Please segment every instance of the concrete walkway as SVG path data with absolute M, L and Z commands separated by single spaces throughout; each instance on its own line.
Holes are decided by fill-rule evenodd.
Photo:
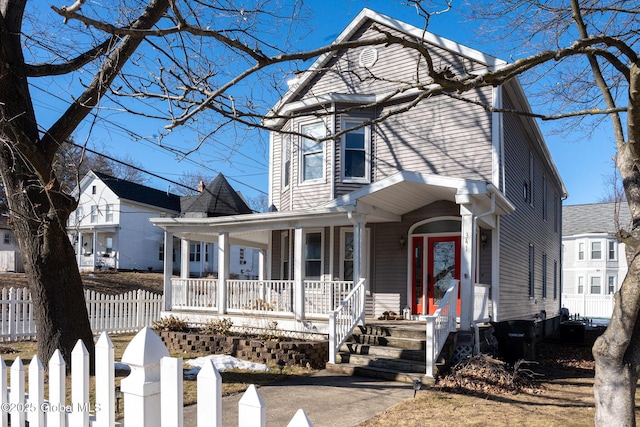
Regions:
M 299 408 L 303 409 L 314 427 L 343 427 L 354 426 L 387 409 L 397 403 L 413 397 L 413 389 L 411 384 L 342 375 L 328 372 L 324 370 L 310 376 L 298 377 L 258 388 L 260 394 L 266 407 L 267 427 L 287 426 Z M 238 427 L 238 402 L 243 394 L 237 394 L 222 398 L 222 419 L 224 427 Z M 196 405 L 184 408 L 184 427 L 196 427 Z

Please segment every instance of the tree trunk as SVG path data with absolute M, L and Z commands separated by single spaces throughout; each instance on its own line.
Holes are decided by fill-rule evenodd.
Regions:
M 24 262 L 33 301 L 37 332 L 39 357 L 45 366 L 55 349 L 60 349 L 65 360 L 69 362 L 71 352 L 78 339 L 82 339 L 93 356 L 93 337 L 88 318 L 81 279 L 72 246 L 66 232 L 67 218 L 77 205 L 74 199 L 60 191 L 60 185 L 53 172 L 52 165 L 57 145 L 46 146 L 41 141 L 27 81 L 20 37 L 25 2 L 21 0 L 0 0 L 0 127 L 0 174 L 4 183 L 11 220 Z

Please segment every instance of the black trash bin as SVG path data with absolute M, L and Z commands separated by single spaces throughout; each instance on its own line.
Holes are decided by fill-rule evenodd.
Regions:
M 504 322 L 492 323 L 494 330 L 494 334 L 498 342 L 498 354 L 500 358 L 513 365 L 517 361 L 522 359 L 530 361 L 535 360 L 535 348 L 536 330 L 534 321 L 524 320 L 513 320 Z
M 579 321 L 566 321 L 560 323 L 559 328 L 559 332 L 562 342 L 566 343 L 581 344 L 585 344 L 586 332 L 586 328 L 584 323 Z

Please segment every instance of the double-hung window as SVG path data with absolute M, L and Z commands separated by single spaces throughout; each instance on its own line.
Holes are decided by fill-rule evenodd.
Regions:
M 97 223 L 98 221 L 98 206 L 96 205 L 92 205 L 90 209 L 91 209 L 90 218 L 90 222 L 93 223 Z
M 591 259 L 594 260 L 598 260 L 602 259 L 602 250 L 601 246 L 602 246 L 600 241 L 595 241 L 597 242 L 591 242 Z
M 105 218 L 106 222 L 113 222 L 113 206 L 112 204 L 108 204 L 106 205 L 105 214 Z
M 283 151 L 282 155 L 283 159 L 283 187 L 288 187 L 290 183 L 291 173 L 291 150 L 292 152 L 291 135 L 285 135 L 283 143 Z
M 301 143 L 301 181 L 307 181 L 322 179 L 324 175 L 324 143 L 316 141 L 313 139 L 303 137 Z M 315 138 L 323 138 L 325 135 L 325 126 L 323 122 L 306 125 L 301 126 L 301 133 Z
M 322 273 L 322 232 L 307 232 L 305 235 L 305 274 L 306 278 L 319 279 Z
M 360 127 L 363 121 L 346 120 L 341 124 L 344 130 L 353 129 L 342 135 L 342 169 L 343 179 L 346 181 L 369 182 L 369 163 L 370 156 L 369 151 L 371 136 L 371 131 L 369 126 Z
M 611 261 L 615 261 L 617 257 L 616 256 L 616 244 L 617 242 L 613 240 L 609 240 L 608 243 L 608 260 Z

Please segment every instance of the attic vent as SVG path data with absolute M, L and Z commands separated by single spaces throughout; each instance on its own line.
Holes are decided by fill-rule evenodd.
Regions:
M 377 50 L 373 47 L 367 47 L 363 49 L 359 57 L 359 64 L 361 67 L 368 68 L 373 66 L 376 62 L 378 58 L 378 54 Z

